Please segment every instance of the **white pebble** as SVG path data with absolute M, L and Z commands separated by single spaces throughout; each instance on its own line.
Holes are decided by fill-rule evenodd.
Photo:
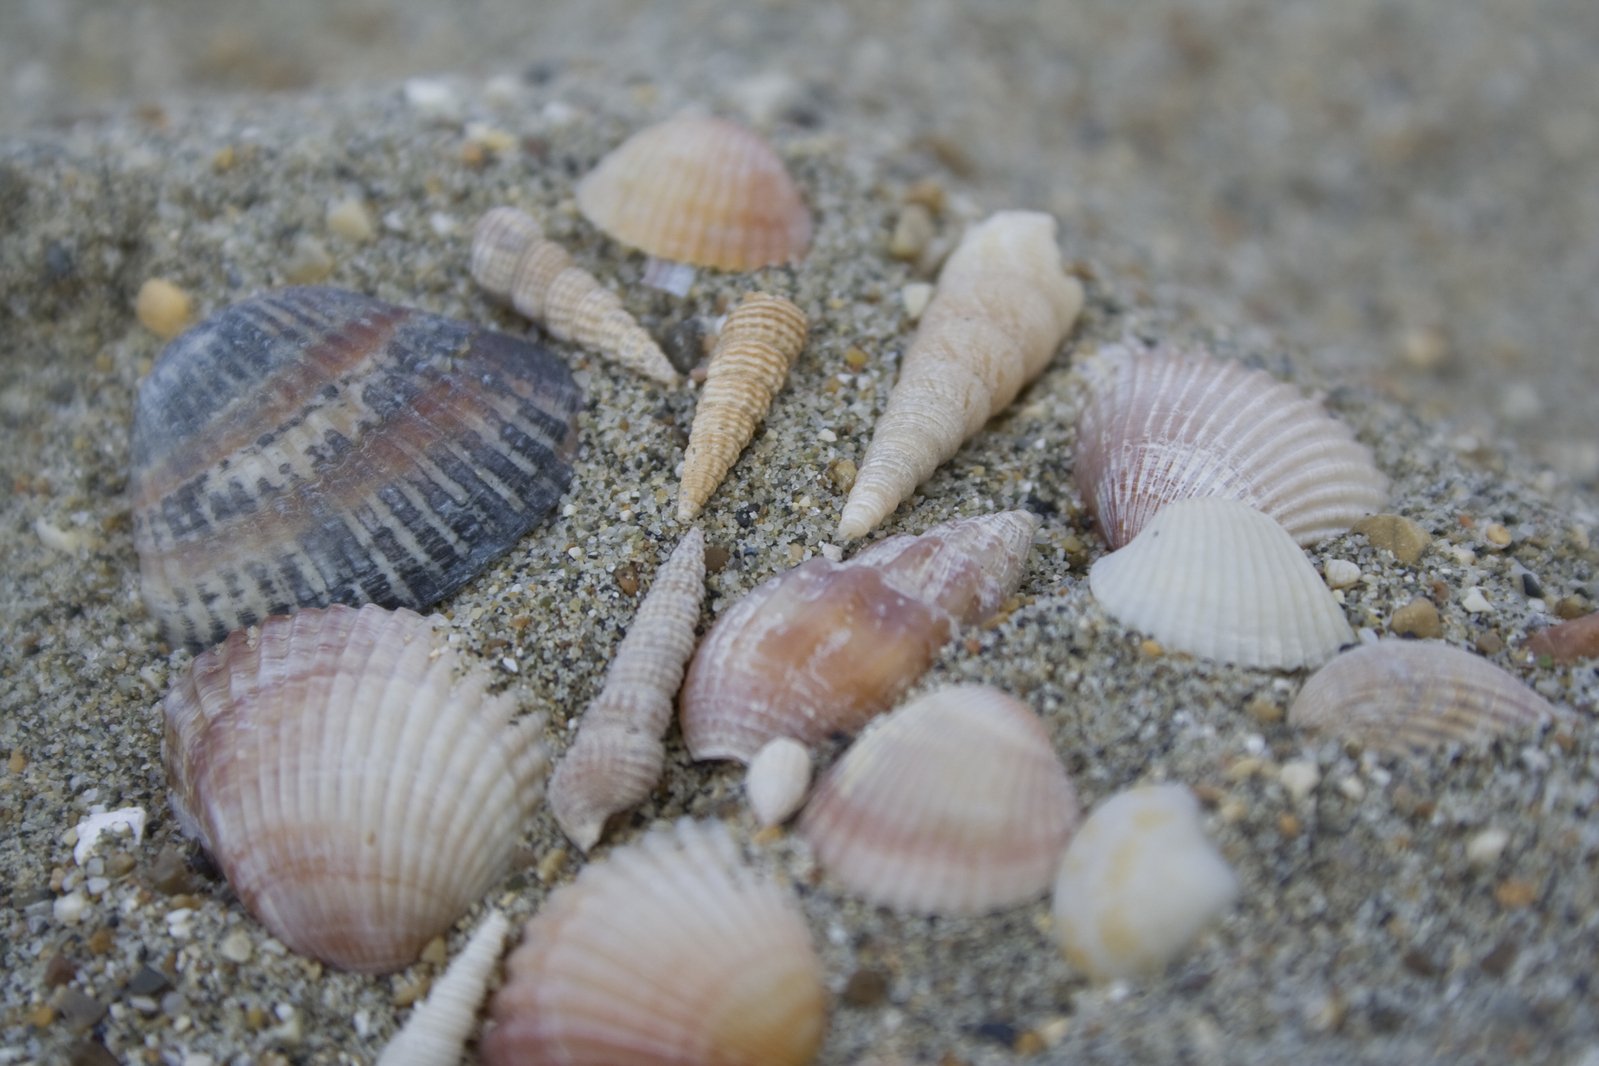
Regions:
M 1326 582 L 1330 588 L 1341 589 L 1354 585 L 1360 580 L 1362 573 L 1358 565 L 1349 560 L 1339 559 L 1327 560 L 1324 566 L 1324 574 Z
M 905 285 L 901 294 L 904 307 L 908 318 L 913 322 L 918 319 L 930 301 L 934 290 L 931 284 L 918 282 Z
M 1096 980 L 1124 978 L 1160 970 L 1235 901 L 1240 887 L 1234 872 L 1203 833 L 1197 800 L 1185 786 L 1165 785 L 1132 789 L 1115 795 L 1090 814 L 1068 846 L 1055 883 L 1052 907 L 1055 937 L 1070 964 Z
M 1294 760 L 1284 764 L 1279 771 L 1279 779 L 1281 784 L 1296 801 L 1303 801 L 1314 791 L 1321 779 L 1319 769 L 1315 763 L 1307 760 Z
M 403 91 L 405 102 L 425 118 L 446 121 L 459 119 L 461 115 L 461 100 L 454 88 L 448 82 L 435 78 L 413 77 L 404 82 Z
M 253 954 L 253 944 L 247 932 L 242 929 L 235 929 L 224 937 L 218 948 L 219 953 L 226 959 L 239 964 L 248 962 Z
M 812 766 L 810 755 L 805 746 L 790 738 L 778 737 L 765 744 L 749 764 L 745 782 L 746 792 L 751 809 L 760 825 L 764 827 L 782 823 L 803 804 L 811 782 Z
M 351 197 L 333 201 L 328 207 L 325 218 L 326 227 L 337 236 L 351 241 L 364 242 L 372 239 L 376 232 L 372 218 L 363 201 L 357 198 Z
M 101 838 L 108 833 L 131 836 L 135 846 L 141 842 L 147 818 L 146 810 L 139 807 L 129 807 L 111 811 L 92 809 L 89 815 L 76 825 L 76 840 L 73 853 L 75 860 L 80 866 L 94 853 Z
M 1497 863 L 1509 842 L 1510 836 L 1507 830 L 1496 827 L 1491 827 L 1476 834 L 1466 845 L 1466 857 L 1473 866 L 1485 867 Z
M 1474 586 L 1465 591 L 1461 604 L 1462 608 L 1469 613 L 1487 613 L 1493 610 L 1492 606 L 1485 596 L 1482 589 Z
M 53 913 L 56 920 L 66 925 L 77 925 L 90 908 L 90 901 L 83 892 L 75 891 L 56 899 L 53 904 Z

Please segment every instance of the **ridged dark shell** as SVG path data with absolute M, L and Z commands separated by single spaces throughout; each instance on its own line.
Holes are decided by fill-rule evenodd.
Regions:
M 579 393 L 565 364 L 535 344 L 453 320 L 331 288 L 289 288 L 241 302 L 205 321 L 173 342 L 140 387 L 133 439 L 132 510 L 145 599 L 169 640 L 196 646 L 215 642 L 233 630 L 299 607 L 366 603 L 423 608 L 454 592 L 543 518 L 569 484 Z

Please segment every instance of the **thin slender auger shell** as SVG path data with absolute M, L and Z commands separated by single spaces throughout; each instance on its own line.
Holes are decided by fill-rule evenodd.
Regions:
M 1555 709 L 1527 685 L 1486 660 L 1443 643 L 1390 640 L 1356 648 L 1333 659 L 1307 681 L 1288 711 L 1289 724 L 1347 739 L 1377 750 L 1398 753 L 1437 747 L 1448 743 L 1483 744 L 1497 736 L 1531 728 L 1556 716 Z
M 1056 220 L 1040 212 L 1000 212 L 968 231 L 942 270 L 935 295 L 925 311 L 845 505 L 837 534 L 841 540 L 851 540 L 873 529 L 1043 370 L 1070 330 L 1084 302 L 1081 284 L 1064 273 L 1055 240 Z
M 583 714 L 578 734 L 552 776 L 548 795 L 550 806 L 564 833 L 586 852 L 597 842 L 609 817 L 641 802 L 658 783 L 665 756 L 663 738 L 671 723 L 674 699 L 682 681 L 685 663 L 693 650 L 705 583 L 704 533 L 692 527 L 660 569 L 615 657 L 601 692 Z
M 554 337 L 594 350 L 617 364 L 667 385 L 677 386 L 680 377 L 658 345 L 625 309 L 620 298 L 574 262 L 564 248 L 545 237 L 534 218 L 512 207 L 497 207 L 484 214 L 477 225 L 472 243 L 471 270 L 474 279 L 493 296 L 508 300 L 519 313 L 545 326 Z
M 1078 488 L 1112 549 L 1126 545 L 1162 506 L 1178 499 L 1220 495 L 1247 503 L 1278 521 L 1300 545 L 1308 545 L 1345 530 L 1360 517 L 1381 510 L 1388 484 L 1370 455 L 1346 427 L 1288 385 L 1242 364 L 1166 349 L 1146 351 L 1118 347 L 1102 354 L 1091 377 L 1091 398 L 1080 419 L 1074 473 Z
M 1089 571 L 1090 588 L 1105 610 L 1124 625 L 1145 632 L 1171 650 L 1247 666 L 1288 669 L 1321 664 L 1355 638 L 1340 607 L 1302 551 L 1276 522 L 1243 503 L 1221 497 L 1201 497 L 1174 502 L 1161 509 L 1130 544 L 1098 560 Z
M 887 710 L 930 665 L 959 626 L 981 621 L 998 610 L 1020 581 L 1039 521 L 1027 512 L 1013 511 L 944 523 L 919 536 L 892 536 L 869 546 L 845 563 L 816 557 L 761 584 L 723 614 L 707 634 L 690 665 L 679 702 L 684 738 L 694 759 L 732 758 L 746 763 L 773 737 L 788 736 L 810 747 L 836 734 L 854 735 L 870 718 Z
M 1098 981 L 1154 972 L 1167 964 L 1236 901 L 1240 889 L 1237 876 L 1205 835 L 1196 798 L 1184 785 L 1159 785 L 1126 790 L 1105 801 L 1088 816 L 1067 847 L 1053 888 L 1052 911 L 1054 937 L 1072 966 Z
M 577 186 L 578 208 L 591 223 L 621 242 L 659 258 L 738 272 L 799 260 L 809 248 L 811 217 L 782 161 L 762 138 L 737 123 L 714 117 L 683 115 L 641 130 L 604 158 Z
M 212 855 L 243 904 L 285 945 L 341 968 L 376 973 L 400 968 L 502 879 L 524 823 L 539 803 L 545 763 L 537 717 L 511 724 L 512 698 L 488 695 L 486 670 L 461 671 L 461 662 L 431 621 L 409 611 L 367 607 L 310 609 L 237 632 L 193 660 L 166 697 L 164 755 L 177 820 Z
M 580 395 L 565 365 L 536 344 L 333 288 L 290 288 L 243 301 L 206 320 L 171 343 L 140 387 L 133 435 L 132 514 L 145 600 L 169 640 L 200 646 L 271 615 L 337 602 L 424 607 L 453 593 L 542 519 L 570 482 Z
M 693 519 L 720 484 L 752 436 L 805 344 L 807 329 L 805 314 L 786 298 L 756 292 L 745 296 L 727 319 L 709 360 L 706 380 L 697 405 L 684 460 L 677 511 L 680 522 Z
M 869 901 L 901 910 L 948 915 L 985 913 L 1025 902 L 1046 892 L 1079 816 L 1075 792 L 1041 721 L 1025 704 L 993 688 L 960 684 L 925 695 L 875 722 L 821 781 L 800 819 L 800 829 L 829 873 Z
M 457 957 L 432 986 L 425 1001 L 415 1009 L 399 1033 L 386 1046 L 377 1061 L 377 1066 L 457 1066 L 487 993 L 488 984 L 498 966 L 510 925 L 503 912 L 491 909 Z
M 527 926 L 522 944 L 507 961 L 508 979 L 490 1005 L 495 1024 L 482 1043 L 487 1066 L 543 1062 L 568 1066 L 798 1066 L 813 1060 L 825 1030 L 826 1001 L 821 964 L 792 893 L 746 867 L 722 824 L 684 820 L 671 829 L 660 829 L 584 868 L 575 882 L 554 892 Z

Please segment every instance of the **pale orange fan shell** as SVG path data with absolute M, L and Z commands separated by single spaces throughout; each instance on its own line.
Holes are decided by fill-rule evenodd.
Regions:
M 804 256 L 811 239 L 811 216 L 780 158 L 762 138 L 737 123 L 715 117 L 683 115 L 641 130 L 604 158 L 577 186 L 578 207 L 589 221 L 615 239 L 655 257 L 725 270 L 741 271 L 796 261 Z

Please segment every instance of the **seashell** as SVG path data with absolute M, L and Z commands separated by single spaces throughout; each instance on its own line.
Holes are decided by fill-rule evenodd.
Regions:
M 178 823 L 211 854 L 245 907 L 290 948 L 343 969 L 380 973 L 408 965 L 429 940 L 445 930 L 503 877 L 524 823 L 538 804 L 545 763 L 537 717 L 510 724 L 513 699 L 487 694 L 490 677 L 482 668 L 465 672 L 442 632 L 416 613 L 369 606 L 306 610 L 239 631 L 194 659 L 165 699 L 164 759 Z
M 487 1066 L 517 1063 L 561 1063 L 567 1066 L 685 1066 L 696 1062 L 724 1066 L 795 1066 L 813 1061 L 824 1034 L 826 1006 L 822 969 L 803 918 L 790 892 L 746 868 L 722 824 L 683 820 L 584 868 L 575 882 L 554 892 L 526 927 L 523 943 L 507 960 L 508 979 L 490 1005 L 495 1024 L 481 1044 Z
M 459 1063 L 503 951 L 510 921 L 499 910 L 491 910 L 456 958 L 432 986 L 425 1001 L 414 1010 L 404 1026 L 378 1057 L 376 1066 L 455 1066 Z
M 1218 497 L 1200 497 L 1174 502 L 1161 509 L 1130 544 L 1098 560 L 1089 570 L 1090 589 L 1107 612 L 1127 627 L 1144 631 L 1171 650 L 1250 667 L 1293 669 L 1322 663 L 1355 638 L 1340 607 L 1303 552 L 1275 521 L 1239 501 Z
M 1237 876 L 1205 835 L 1194 793 L 1179 784 L 1129 789 L 1110 798 L 1089 814 L 1066 849 L 1055 882 L 1052 902 L 1053 934 L 1071 966 L 1102 982 L 1161 970 L 1236 901 L 1239 891 Z
M 614 658 L 602 691 L 584 713 L 578 733 L 553 775 L 548 792 L 550 806 L 564 833 L 586 852 L 597 842 L 609 817 L 642 801 L 658 783 L 665 756 L 663 738 L 672 721 L 673 701 L 682 680 L 685 664 L 692 651 L 705 584 L 704 535 L 697 527 L 690 529 L 661 569 Z
M 737 123 L 715 117 L 683 115 L 639 131 L 605 157 L 577 186 L 577 206 L 590 222 L 620 242 L 660 258 L 731 271 L 743 271 L 800 260 L 808 249 L 811 235 L 810 214 L 780 158 L 762 138 Z
M 1026 902 L 1045 893 L 1079 817 L 1073 788 L 1040 719 L 1023 703 L 986 685 L 956 685 L 922 696 L 873 724 L 818 785 L 798 827 L 827 871 L 868 901 L 899 910 L 944 915 L 982 914 Z
M 1098 363 L 1089 401 L 1080 419 L 1074 472 L 1077 486 L 1112 549 L 1128 544 L 1163 505 L 1179 499 L 1214 495 L 1239 500 L 1274 518 L 1303 546 L 1348 529 L 1357 519 L 1382 509 L 1388 482 L 1375 465 L 1369 450 L 1354 440 L 1351 431 L 1289 385 L 1241 364 L 1165 349 L 1146 351 L 1118 348 Z
M 1064 274 L 1055 240 L 1056 220 L 1039 212 L 1002 211 L 968 231 L 941 271 L 935 295 L 925 311 L 844 508 L 837 536 L 847 542 L 873 529 L 1043 370 L 1074 323 L 1084 301 L 1080 283 Z
M 758 823 L 763 827 L 776 825 L 784 821 L 802 806 L 811 782 L 813 769 L 809 751 L 803 744 L 786 737 L 775 737 L 764 745 L 750 762 L 746 776 L 745 787 L 750 807 Z
M 133 435 L 132 514 L 145 600 L 169 640 L 201 646 L 273 614 L 338 602 L 424 607 L 453 593 L 542 519 L 569 484 L 579 393 L 566 366 L 539 346 L 455 321 L 329 288 L 290 288 L 255 297 L 213 316 L 172 342 L 140 388 Z
M 1599 611 L 1554 625 L 1529 636 L 1523 647 L 1535 658 L 1547 656 L 1556 663 L 1569 664 L 1583 658 L 1599 657 Z
M 685 455 L 678 502 L 678 520 L 691 521 L 720 484 L 752 436 L 805 344 L 807 329 L 805 314 L 785 298 L 762 293 L 747 294 L 727 319 L 709 360 L 705 384 L 698 402 Z
M 1530 728 L 1556 716 L 1554 708 L 1521 681 L 1483 659 L 1440 642 L 1388 640 L 1362 646 L 1338 656 L 1308 679 L 1288 711 L 1289 724 L 1351 740 L 1371 749 L 1395 753 L 1432 748 L 1452 742 L 1483 745 L 1499 735 Z
M 554 336 L 595 351 L 622 366 L 672 387 L 680 383 L 678 374 L 658 345 L 625 309 L 619 297 L 574 263 L 563 247 L 545 238 L 534 218 L 512 207 L 497 207 L 484 214 L 477 225 L 472 244 L 471 271 L 475 280 L 491 295 L 508 300 L 519 313 L 543 325 Z
M 690 664 L 679 703 L 684 738 L 695 760 L 730 758 L 747 763 L 771 738 L 785 735 L 813 747 L 835 734 L 853 735 L 874 716 L 887 710 L 930 665 L 958 627 L 985 619 L 997 611 L 1018 585 L 1039 521 L 1025 511 L 1014 511 L 944 523 L 917 537 L 898 535 L 870 545 L 846 563 L 814 558 L 761 584 L 721 616 L 707 634 Z

